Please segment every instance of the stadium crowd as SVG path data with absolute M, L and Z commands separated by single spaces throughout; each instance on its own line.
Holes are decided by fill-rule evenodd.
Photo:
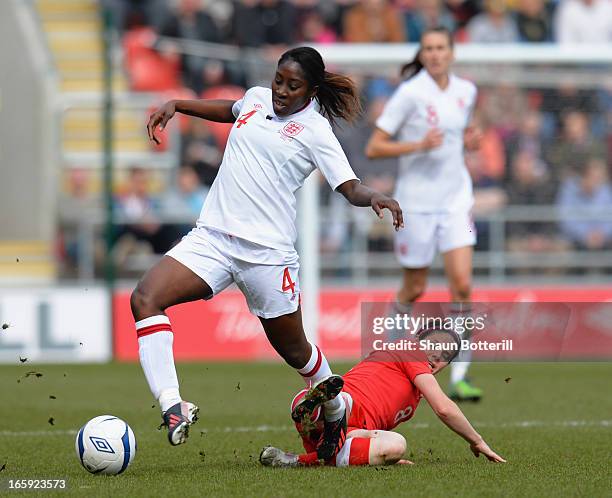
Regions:
M 159 92 L 164 98 L 240 98 L 245 88 L 255 83 L 243 69 L 244 65 L 181 53 L 177 40 L 195 40 L 261 49 L 272 56 L 293 43 L 378 42 L 417 42 L 423 29 L 437 24 L 450 28 L 458 43 L 612 42 L 612 2 L 605 0 L 395 0 L 336 0 L 330 3 L 316 0 L 176 0 L 100 0 L 101 4 L 112 9 L 121 38 L 125 69 L 133 91 Z M 465 156 L 474 183 L 476 203 L 474 209 L 476 219 L 509 206 L 555 206 L 561 215 L 577 211 L 594 213 L 593 218 L 560 222 L 509 222 L 506 226 L 506 249 L 544 253 L 569 249 L 594 250 L 612 249 L 612 223 L 597 220 L 597 213 L 612 212 L 611 168 L 612 148 L 612 84 L 603 78 L 597 87 L 578 87 L 570 81 L 557 82 L 549 88 L 530 88 L 503 84 L 479 86 L 479 99 L 475 117 L 484 134 L 480 150 Z M 187 218 L 197 218 L 200 204 L 215 177 L 230 127 L 200 120 L 180 118 L 180 165 L 174 188 L 164 189 L 158 198 L 141 185 L 147 184 L 146 164 L 132 169 L 115 206 L 124 219 L 133 219 L 133 224 L 123 225 L 118 233 L 129 233 L 149 242 L 157 253 L 171 246 L 189 226 L 182 224 L 164 228 L 152 220 L 180 212 Z M 363 150 L 377 117 L 400 79 L 355 75 L 363 96 L 364 114 L 354 127 L 340 126 L 336 132 L 357 175 L 366 183 L 391 194 L 398 165 L 394 159 L 368 161 Z M 350 241 L 350 225 L 341 199 L 322 188 L 323 199 L 338 219 L 331 218 L 322 235 L 322 249 L 332 254 L 343 250 Z M 368 228 L 369 250 L 388 251 L 393 246 L 390 228 L 373 222 Z M 477 222 L 479 234 L 477 249 L 489 249 L 489 223 Z

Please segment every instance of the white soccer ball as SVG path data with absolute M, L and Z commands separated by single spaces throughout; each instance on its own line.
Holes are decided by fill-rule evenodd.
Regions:
M 136 452 L 136 440 L 133 432 L 126 422 L 112 415 L 103 415 L 94 418 L 89 421 L 78 431 L 75 444 L 76 452 L 81 463 L 86 470 L 93 474 L 100 474 L 115 475 L 124 472 L 133 460 Z

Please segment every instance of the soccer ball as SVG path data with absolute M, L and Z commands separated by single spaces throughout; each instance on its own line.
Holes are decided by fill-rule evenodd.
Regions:
M 77 455 L 83 467 L 92 474 L 100 474 L 115 475 L 124 472 L 133 460 L 136 452 L 136 440 L 133 432 L 126 422 L 112 415 L 104 415 L 93 418 L 89 421 L 78 431 L 75 444 Z

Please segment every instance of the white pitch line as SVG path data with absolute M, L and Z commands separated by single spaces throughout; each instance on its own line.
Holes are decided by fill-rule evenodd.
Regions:
M 473 425 L 477 427 L 488 428 L 518 428 L 551 427 L 577 428 L 588 427 L 612 427 L 612 420 L 594 420 L 542 421 L 533 420 L 531 421 L 520 421 L 496 424 L 484 422 L 485 423 L 474 422 Z M 205 433 L 237 433 L 266 432 L 281 432 L 294 430 L 294 427 L 289 425 L 278 426 L 266 425 L 261 425 L 257 426 L 244 426 L 212 428 L 204 428 L 199 430 L 194 426 L 194 431 Z M 51 431 L 47 430 L 33 431 L 15 431 L 1 430 L 0 437 L 26 437 L 75 435 L 77 430 L 59 430 Z M 412 424 L 408 423 L 401 428 L 414 429 L 426 429 L 439 426 L 438 424 L 420 423 L 416 423 Z

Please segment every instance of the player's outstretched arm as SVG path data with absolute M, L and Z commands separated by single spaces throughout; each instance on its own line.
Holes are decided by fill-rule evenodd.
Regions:
M 363 207 L 371 206 L 378 216 L 383 219 L 383 209 L 388 209 L 392 214 L 394 227 L 396 231 L 404 227 L 402 210 L 398 202 L 394 199 L 363 185 L 357 180 L 348 180 L 335 189 L 340 193 L 354 206 Z
M 227 100 L 170 100 L 163 105 L 151 114 L 147 126 L 147 131 L 150 140 L 158 144 L 161 143 L 155 134 L 157 126 L 161 132 L 165 127 L 168 121 L 173 117 L 176 112 L 212 121 L 226 123 L 233 123 L 236 119 L 232 112 L 232 107 L 235 101 Z
M 397 157 L 418 152 L 424 152 L 440 146 L 443 140 L 443 134 L 437 129 L 430 129 L 422 140 L 413 142 L 405 142 L 393 140 L 392 136 L 377 127 L 372 134 L 365 150 L 366 156 L 370 159 L 378 158 Z
M 414 381 L 415 386 L 419 389 L 434 411 L 443 423 L 466 440 L 470 444 L 470 448 L 473 453 L 477 457 L 481 454 L 485 455 L 489 461 L 498 462 L 507 462 L 503 458 L 494 452 L 472 426 L 456 404 L 443 392 L 433 374 L 421 374 L 416 377 Z

